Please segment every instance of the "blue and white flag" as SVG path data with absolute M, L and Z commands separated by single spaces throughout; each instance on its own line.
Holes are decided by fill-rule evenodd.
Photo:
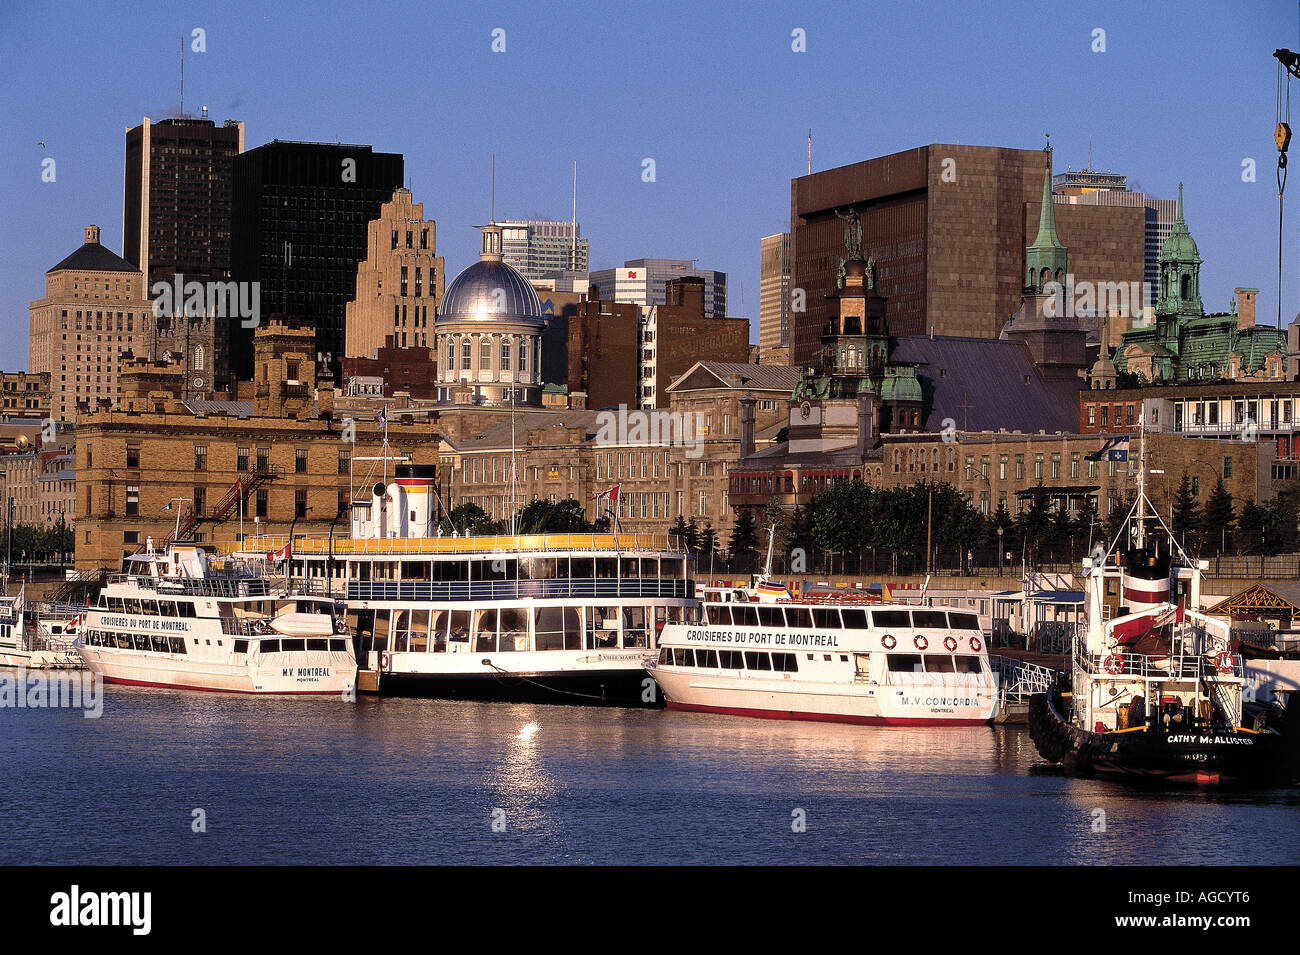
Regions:
M 1128 460 L 1129 446 L 1129 438 L 1124 438 L 1116 441 L 1107 449 L 1107 460 L 1115 462 L 1125 462 Z

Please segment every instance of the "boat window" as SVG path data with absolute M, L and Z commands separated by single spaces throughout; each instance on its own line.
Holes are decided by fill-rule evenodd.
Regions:
M 719 653 L 719 664 L 721 668 L 739 670 L 745 668 L 741 651 L 722 650 L 717 653 Z
M 955 657 L 956 671 L 960 673 L 981 673 L 981 657 L 974 655 L 959 655 Z
M 732 618 L 730 609 L 727 605 L 721 604 L 713 604 L 707 605 L 708 622 L 712 625 L 721 625 L 728 626 L 732 624 Z
M 884 628 L 906 628 L 910 626 L 910 613 L 905 610 L 877 610 L 872 612 L 872 622 L 875 627 Z
M 595 576 L 598 578 L 615 578 L 617 575 L 617 560 L 613 558 L 597 558 L 595 561 Z
M 947 615 L 944 611 L 928 610 L 914 610 L 912 614 L 914 627 L 921 628 L 947 628 Z
M 658 663 L 661 665 L 665 665 L 671 662 L 671 649 L 664 647 L 659 648 Z
M 887 654 L 887 665 L 889 670 L 893 672 L 910 672 L 919 673 L 924 671 L 922 656 L 918 654 L 892 654 Z
M 325 651 L 329 649 L 329 640 L 325 638 L 307 638 L 306 645 L 307 650 L 314 650 Z
M 770 656 L 767 652 L 758 652 L 748 651 L 744 653 L 747 669 L 751 670 L 770 671 L 772 668 Z
M 169 637 L 169 646 L 170 652 L 178 654 L 184 654 L 187 652 L 184 638 L 178 637 Z
M 536 612 L 535 630 L 535 647 L 537 651 L 560 650 L 565 649 L 565 622 L 566 612 L 571 615 L 575 613 L 572 608 L 552 607 L 539 607 Z M 511 627 L 508 631 L 505 625 L 516 623 L 516 609 L 502 611 L 501 651 L 527 651 L 527 640 L 526 627 Z M 571 623 L 574 630 L 579 627 L 576 619 Z
M 981 629 L 978 616 L 972 613 L 949 613 L 950 626 L 955 629 L 970 630 L 979 632 Z
M 281 639 L 281 648 L 283 652 L 290 652 L 303 651 L 305 647 L 304 639 Z
M 812 612 L 815 625 L 818 629 L 839 629 L 841 625 L 839 610 L 835 608 L 814 608 Z
M 497 609 L 486 610 L 476 611 L 471 650 L 480 653 L 496 651 L 496 637 L 498 617 Z
M 150 649 L 149 639 L 147 635 L 139 634 L 135 634 L 132 638 L 134 642 L 134 649 L 139 650 L 146 650 Z
M 734 623 L 738 626 L 758 626 L 758 615 L 754 606 L 750 605 L 736 605 L 732 607 L 732 615 Z
M 623 648 L 648 648 L 647 616 L 645 607 L 624 607 L 623 612 Z
M 953 659 L 950 655 L 941 653 L 927 655 L 925 659 L 926 671 L 934 673 L 955 672 Z
M 329 650 L 337 652 L 347 652 L 347 643 L 346 639 L 332 638 L 329 641 Z
M 778 652 L 771 654 L 772 660 L 772 670 L 779 672 L 798 672 L 797 656 L 793 653 Z
M 619 611 L 617 607 L 601 607 L 587 607 L 585 612 L 586 628 L 588 635 L 588 649 L 614 648 L 618 646 L 618 631 Z
M 661 563 L 659 572 L 659 576 L 666 579 L 682 579 L 684 576 L 684 564 L 682 560 L 675 558 L 665 558 Z
M 860 608 L 841 608 L 840 611 L 843 621 L 843 626 L 847 629 L 866 629 L 868 626 L 867 610 Z
M 713 650 L 702 650 L 696 650 L 697 663 L 699 666 L 716 669 L 719 668 L 719 661 L 717 651 Z
M 688 648 L 677 648 L 674 653 L 675 657 L 675 661 L 678 666 L 695 667 L 693 651 Z
M 261 653 L 275 653 L 280 652 L 280 641 L 277 639 L 262 639 L 260 643 L 259 649 Z
M 196 607 L 193 601 L 187 601 L 179 604 L 180 616 L 190 618 L 196 618 Z
M 246 654 L 248 650 L 249 641 L 245 639 L 235 639 L 233 646 L 233 652 L 239 654 Z
M 467 645 L 469 638 L 470 610 L 451 610 L 449 616 L 449 643 L 453 645 Z
M 757 607 L 758 620 L 761 625 L 767 627 L 785 627 L 785 621 L 782 615 L 781 607 L 765 605 Z
M 787 626 L 796 628 L 811 629 L 814 625 L 810 609 L 806 607 L 785 607 L 785 611 L 787 622 Z

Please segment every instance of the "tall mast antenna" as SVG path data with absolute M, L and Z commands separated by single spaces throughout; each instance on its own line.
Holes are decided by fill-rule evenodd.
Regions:
M 493 152 L 491 162 L 491 175 L 490 198 L 490 212 L 489 223 L 495 223 L 495 156 Z
M 807 171 L 810 176 L 811 173 L 812 145 L 811 128 L 808 129 L 807 149 Z
M 184 60 L 185 38 L 183 34 L 180 39 L 180 104 L 179 113 L 182 118 L 184 115 L 183 101 L 184 97 Z
M 573 166 L 573 203 L 571 245 L 571 271 L 577 272 L 577 262 L 576 243 L 577 239 L 576 208 L 577 170 L 577 163 L 575 159 Z

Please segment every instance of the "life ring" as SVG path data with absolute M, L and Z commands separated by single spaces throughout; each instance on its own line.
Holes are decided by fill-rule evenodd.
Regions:
M 954 652 L 957 648 L 958 644 L 956 639 L 950 635 L 944 638 L 944 647 L 950 652 Z
M 380 669 L 385 672 L 391 672 L 391 658 L 389 652 L 381 652 L 380 657 Z
M 1226 650 L 1217 654 L 1214 659 L 1216 669 L 1221 674 L 1227 675 L 1233 673 L 1235 662 L 1231 653 Z
M 914 638 L 914 646 L 920 650 L 926 650 L 928 647 L 928 639 L 922 635 L 916 635 Z
M 1122 673 L 1124 668 L 1124 662 L 1122 654 L 1118 653 L 1113 653 L 1108 655 L 1103 662 L 1103 668 L 1106 673 L 1112 675 L 1118 675 Z
M 883 647 L 887 650 L 892 650 L 896 645 L 896 640 L 892 635 L 888 635 L 883 636 L 881 642 Z
M 982 648 L 982 644 L 979 638 L 973 637 L 969 641 L 970 649 L 975 652 L 979 652 Z
M 264 620 L 258 620 L 253 623 L 253 631 L 258 634 L 267 634 L 271 632 L 271 629 Z

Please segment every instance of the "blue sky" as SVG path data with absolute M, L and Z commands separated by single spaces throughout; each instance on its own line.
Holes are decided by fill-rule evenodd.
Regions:
M 807 130 L 813 129 L 813 168 L 823 169 L 935 141 L 1038 148 L 1050 131 L 1058 170 L 1085 165 L 1092 136 L 1094 168 L 1123 172 L 1149 193 L 1168 198 L 1185 182 L 1187 219 L 1204 259 L 1201 290 L 1208 310 L 1225 309 L 1235 285 L 1258 286 L 1261 322 L 1276 310 L 1275 47 L 1300 48 L 1300 16 L 1294 3 L 1254 0 L 1238 3 L 853 2 L 849 3 L 373 3 L 159 2 L 55 4 L 6 0 L 0 23 L 0 369 L 26 368 L 29 301 L 43 296 L 43 272 L 79 245 L 85 223 L 100 224 L 106 244 L 120 253 L 124 129 L 177 110 L 179 39 L 203 28 L 207 51 L 185 57 L 185 110 L 245 121 L 249 148 L 275 138 L 362 143 L 403 154 L 415 197 L 438 224 L 438 250 L 453 275 L 473 261 L 488 205 L 490 155 L 497 154 L 497 217 L 569 217 L 572 161 L 579 161 L 579 218 L 597 268 L 644 256 L 688 258 L 731 274 L 730 311 L 757 320 L 759 239 L 788 227 L 790 178 L 804 172 Z M 1288 191 L 1283 320 L 1298 311 L 1300 172 Z M 56 160 L 57 182 L 40 181 L 44 158 Z M 506 52 L 492 53 L 492 30 L 505 29 Z M 1242 182 L 1242 161 L 1257 161 L 1257 181 Z M 790 49 L 795 28 L 806 31 L 806 53 Z M 655 160 L 656 182 L 642 181 L 643 159 Z M 1105 30 L 1106 52 L 1092 52 L 1095 29 Z M 1295 126 L 1300 130 L 1300 83 L 1295 83 Z

